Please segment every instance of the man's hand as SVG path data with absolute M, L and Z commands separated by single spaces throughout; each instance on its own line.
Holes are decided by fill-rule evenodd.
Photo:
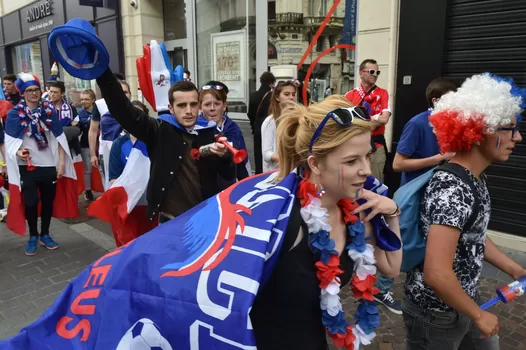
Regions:
M 473 320 L 474 324 L 479 328 L 482 334 L 482 338 L 487 338 L 497 334 L 499 331 L 499 322 L 497 316 L 483 310 L 481 310 L 481 314 L 477 319 Z
M 226 153 L 228 151 L 225 145 L 220 142 L 227 142 L 227 138 L 225 137 L 221 137 L 216 140 L 219 142 L 215 142 L 210 148 L 210 151 L 216 155 L 220 157 L 223 157 Z
M 456 154 L 456 152 L 447 152 L 443 154 L 441 154 L 442 161 L 443 160 L 451 160 Z
M 526 277 L 526 269 L 523 268 L 514 273 L 513 274 L 511 277 L 515 280 L 519 280 L 524 277 Z
M 65 168 L 64 163 L 60 163 L 58 166 L 57 171 L 57 179 L 61 179 L 64 175 L 64 170 Z
M 27 159 L 29 156 L 29 151 L 25 148 L 23 149 L 19 149 L 16 153 L 17 157 L 18 157 L 23 160 L 27 160 Z
M 98 168 L 99 166 L 99 160 L 97 156 L 96 155 L 92 155 L 91 158 L 91 163 L 93 167 Z

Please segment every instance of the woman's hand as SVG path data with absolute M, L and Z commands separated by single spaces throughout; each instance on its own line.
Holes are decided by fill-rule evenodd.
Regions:
M 398 207 L 396 203 L 391 199 L 387 197 L 383 196 L 371 191 L 363 189 L 357 199 L 365 199 L 367 202 L 361 205 L 353 211 L 353 214 L 357 214 L 366 210 L 367 209 L 371 209 L 371 212 L 365 217 L 363 221 L 367 222 L 369 221 L 378 214 L 390 215 L 396 213 Z

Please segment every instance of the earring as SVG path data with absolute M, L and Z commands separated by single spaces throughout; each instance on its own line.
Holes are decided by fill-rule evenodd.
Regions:
M 317 192 L 317 195 L 320 199 L 326 192 L 326 191 L 324 187 L 323 188 L 321 184 L 315 184 L 315 188 Z M 318 189 L 319 187 L 319 191 Z

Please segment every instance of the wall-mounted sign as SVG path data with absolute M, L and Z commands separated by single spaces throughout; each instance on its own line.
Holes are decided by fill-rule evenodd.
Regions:
M 100 7 L 103 7 L 104 0 L 79 0 L 79 4 L 82 6 Z
M 64 8 L 62 1 L 44 0 L 37 2 L 20 9 L 20 13 L 22 21 L 22 33 L 23 39 L 27 39 L 45 34 L 51 31 L 52 28 L 64 24 Z
M 26 11 L 26 21 L 30 23 L 44 18 L 52 15 L 51 2 L 51 0 L 47 0 L 43 2 L 43 3 L 29 7 Z
M 220 81 L 226 84 L 229 89 L 229 101 L 243 102 L 246 103 L 247 91 L 247 78 L 248 74 L 246 36 L 245 30 L 237 30 L 211 34 L 212 50 L 212 79 Z

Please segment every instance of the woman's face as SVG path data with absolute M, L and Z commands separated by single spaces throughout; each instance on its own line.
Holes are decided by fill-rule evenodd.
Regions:
M 344 198 L 355 199 L 358 191 L 362 190 L 367 177 L 371 175 L 370 161 L 370 157 L 372 153 L 371 144 L 371 132 L 364 133 L 353 137 L 330 152 L 324 160 L 319 165 L 319 183 L 326 189 L 326 195 L 337 200 Z
M 93 105 L 94 101 L 89 94 L 81 94 L 80 99 L 80 100 L 82 107 L 86 108 L 90 108 Z
M 297 89 L 292 86 L 285 86 L 277 97 L 277 101 L 281 103 L 283 102 L 290 101 L 295 101 L 296 99 L 296 90 Z
M 219 123 L 222 119 L 226 109 L 226 103 L 221 100 L 217 99 L 211 94 L 206 94 L 202 99 L 200 107 L 202 111 L 204 116 L 207 120 L 211 120 L 217 123 Z

